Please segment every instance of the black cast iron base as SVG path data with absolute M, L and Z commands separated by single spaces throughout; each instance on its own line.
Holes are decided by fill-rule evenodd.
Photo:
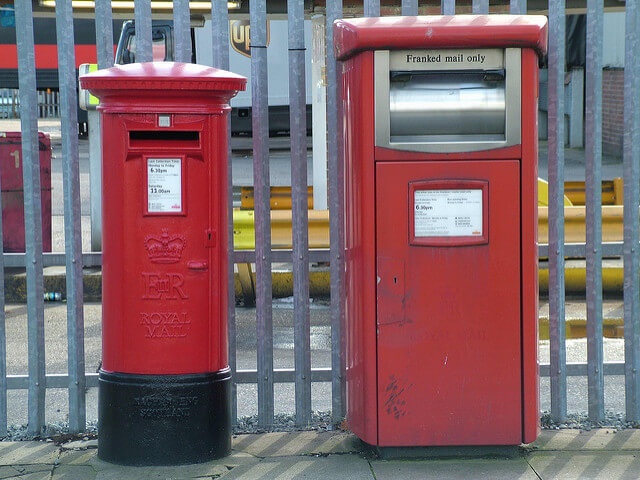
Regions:
M 231 447 L 231 374 L 228 368 L 214 373 L 179 375 L 145 375 L 99 372 L 98 456 L 101 460 L 123 465 L 175 465 L 202 462 L 229 455 Z

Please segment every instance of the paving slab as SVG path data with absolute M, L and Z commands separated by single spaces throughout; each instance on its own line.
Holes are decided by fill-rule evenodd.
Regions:
M 51 476 L 51 480 L 95 480 L 97 475 L 96 471 L 92 466 L 69 465 L 62 465 L 55 468 Z
M 164 466 L 142 467 L 121 466 L 105 462 L 95 457 L 91 460 L 91 466 L 97 471 L 96 480 L 154 480 L 177 479 L 206 478 L 218 478 L 222 475 L 241 466 L 252 466 L 258 463 L 259 459 L 242 452 L 234 452 L 229 456 L 221 459 L 199 464 L 193 464 L 177 466 Z
M 435 479 L 439 480 L 458 479 L 522 480 L 538 480 L 538 476 L 529 465 L 524 457 L 515 459 L 471 459 L 425 460 L 394 460 L 390 461 L 376 460 L 370 462 L 376 480 L 422 480 Z
M 300 479 L 313 480 L 345 479 L 354 480 L 376 480 L 367 460 L 355 455 L 331 455 L 326 457 L 310 456 L 278 457 L 267 458 L 252 466 L 243 466 L 232 470 L 219 478 L 223 480 L 296 480 Z
M 618 431 L 611 428 L 602 428 L 589 431 L 574 429 L 548 430 L 543 430 L 536 442 L 530 444 L 532 448 L 539 451 L 608 451 L 636 451 L 640 452 L 640 430 L 636 429 L 630 429 Z M 637 477 L 640 478 L 640 471 Z
M 360 450 L 360 440 L 350 432 L 312 431 L 305 431 L 301 432 L 277 432 L 271 433 L 234 435 L 232 446 L 235 451 L 241 451 L 257 457 L 271 457 L 301 455 L 312 455 L 356 452 Z
M 15 465 L 44 464 L 52 464 L 56 463 L 59 455 L 59 451 L 57 446 L 51 442 L 0 442 L 0 465 Z
M 540 479 L 547 480 L 586 480 L 595 479 L 618 480 L 637 480 L 640 476 L 640 455 L 636 452 L 617 452 L 600 450 L 588 452 L 562 452 L 542 451 L 531 454 L 528 461 Z
M 59 464 L 66 465 L 84 465 L 91 466 L 93 462 L 97 455 L 97 449 L 89 449 L 85 450 L 62 450 L 58 460 Z
M 21 480 L 26 479 L 30 480 L 43 479 L 49 479 L 54 466 L 50 465 L 22 465 L 18 466 L 0 466 L 0 478 L 1 480 L 21 478 Z

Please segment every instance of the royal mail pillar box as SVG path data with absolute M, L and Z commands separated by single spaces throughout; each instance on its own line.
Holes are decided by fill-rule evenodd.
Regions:
M 80 84 L 100 99 L 102 131 L 103 198 L 102 202 L 103 270 L 102 368 L 99 375 L 99 459 L 124 464 L 174 464 L 198 462 L 225 455 L 230 451 L 230 374 L 227 347 L 228 230 L 227 197 L 227 119 L 230 98 L 245 88 L 246 78 L 231 73 L 199 65 L 164 62 L 122 65 L 81 76 Z
M 379 446 L 512 445 L 534 441 L 539 431 L 537 336 L 537 125 L 538 63 L 546 48 L 546 18 L 541 16 L 458 16 L 363 18 L 335 22 L 335 51 L 341 72 L 344 119 L 347 422 L 351 430 L 368 443 Z

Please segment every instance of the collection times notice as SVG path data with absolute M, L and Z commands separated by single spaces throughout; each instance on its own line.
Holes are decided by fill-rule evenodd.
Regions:
M 483 191 L 479 189 L 470 189 L 468 190 L 415 190 L 414 195 L 414 229 L 415 237 L 432 237 L 483 236 Z
M 182 175 L 181 159 L 171 159 L 167 158 L 159 159 L 148 158 L 147 163 L 148 207 L 148 213 L 182 212 Z

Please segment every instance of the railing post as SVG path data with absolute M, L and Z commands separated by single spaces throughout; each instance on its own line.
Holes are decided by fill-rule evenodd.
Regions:
M 257 361 L 258 367 L 258 424 L 264 428 L 273 424 L 274 404 L 273 363 L 272 289 L 271 268 L 270 187 L 269 162 L 268 86 L 266 0 L 250 0 L 252 108 L 254 197 L 255 222 L 256 306 L 258 343 Z
M 29 391 L 28 396 L 28 434 L 39 435 L 44 425 L 45 417 L 45 394 L 46 390 L 44 326 L 44 297 L 42 259 L 42 235 L 41 192 L 37 120 L 38 98 L 37 98 L 32 6 L 30 1 L 16 2 L 15 8 L 19 79 L 20 113 L 21 124 L 25 222 L 26 267 L 27 278 L 28 350 Z
M 550 340 L 551 386 L 551 414 L 554 421 L 562 422 L 566 416 L 566 386 L 565 304 L 564 269 L 564 96 L 565 44 L 565 0 L 549 0 L 549 79 L 548 134 L 549 210 L 549 300 L 550 318 L 549 322 Z
M 602 150 L 602 54 L 603 32 L 603 4 L 601 0 L 587 0 L 587 26 L 586 97 L 586 128 L 589 133 L 586 137 L 585 151 L 586 197 L 586 269 L 587 325 L 588 381 L 588 408 L 590 420 L 598 422 L 604 419 L 603 335 L 602 286 L 602 176 L 601 172 Z M 574 114 L 570 120 L 574 123 Z M 582 116 L 581 110 L 577 115 Z

